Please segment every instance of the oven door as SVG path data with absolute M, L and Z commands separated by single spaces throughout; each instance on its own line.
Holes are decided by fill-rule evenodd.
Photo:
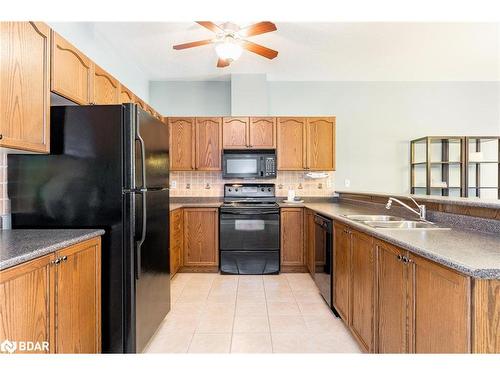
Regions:
M 280 244 L 280 217 L 278 209 L 271 209 L 238 208 L 234 209 L 221 209 L 220 214 L 220 251 L 260 251 L 279 250 Z

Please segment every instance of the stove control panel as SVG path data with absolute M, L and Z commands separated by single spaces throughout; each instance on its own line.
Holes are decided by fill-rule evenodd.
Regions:
M 275 184 L 252 184 L 246 183 L 244 184 L 224 184 L 224 197 L 247 198 L 271 198 L 275 197 Z

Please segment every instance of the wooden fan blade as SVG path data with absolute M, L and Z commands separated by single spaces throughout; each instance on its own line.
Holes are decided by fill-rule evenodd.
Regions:
M 245 40 L 244 39 L 241 43 L 242 47 L 252 52 L 267 58 L 270 59 L 274 59 L 278 54 L 278 52 L 276 51 L 255 43 Z
M 219 58 L 217 63 L 217 67 L 220 68 L 226 67 L 230 65 L 230 62 L 228 60 Z
M 276 31 L 277 29 L 276 25 L 274 23 L 267 21 L 263 21 L 265 22 L 260 22 L 244 28 L 239 31 L 238 34 L 244 37 L 255 36 L 253 35 L 258 35 L 269 32 Z
M 192 42 L 176 45 L 173 46 L 173 49 L 178 50 L 180 50 L 195 47 L 209 44 L 213 42 L 213 39 L 205 39 L 207 40 L 203 40 Z
M 219 33 L 224 31 L 224 30 L 214 23 L 209 21 L 196 21 L 198 24 L 210 30 L 215 33 Z

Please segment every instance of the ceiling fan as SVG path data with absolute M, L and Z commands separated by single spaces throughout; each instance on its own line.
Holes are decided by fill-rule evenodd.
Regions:
M 268 21 L 261 22 L 242 28 L 235 24 L 229 22 L 219 25 L 209 21 L 197 21 L 198 24 L 208 29 L 216 34 L 215 38 L 181 44 L 172 46 L 174 50 L 180 50 L 214 43 L 216 52 L 219 58 L 216 67 L 221 68 L 229 66 L 231 62 L 237 60 L 241 55 L 243 48 L 254 53 L 273 60 L 278 54 L 278 52 L 258 44 L 251 42 L 245 38 L 270 32 L 277 30 L 276 25 Z

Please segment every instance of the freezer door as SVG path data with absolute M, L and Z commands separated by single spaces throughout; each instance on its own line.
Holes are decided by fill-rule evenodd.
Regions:
M 136 246 L 135 253 L 136 317 L 136 353 L 142 352 L 150 339 L 156 331 L 170 309 L 170 283 L 169 260 L 169 194 L 168 189 L 143 192 L 136 194 L 136 202 L 135 206 L 136 216 Z
M 136 169 L 135 176 L 136 188 L 144 188 L 151 189 L 168 187 L 169 183 L 169 177 L 168 126 L 146 112 L 139 108 L 136 108 L 136 136 L 137 138 L 135 152 L 135 163 Z M 145 176 L 143 176 L 143 167 L 145 170 Z

